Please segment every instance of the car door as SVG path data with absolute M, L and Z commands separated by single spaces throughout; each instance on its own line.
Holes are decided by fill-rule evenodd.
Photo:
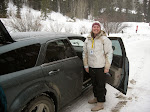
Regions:
M 112 41 L 113 53 L 113 59 L 109 74 L 107 78 L 107 82 L 114 87 L 124 94 L 128 93 L 127 92 L 128 85 L 129 71 L 129 63 L 128 58 L 127 58 L 125 49 L 122 39 L 119 37 L 110 37 L 108 38 Z
M 69 37 L 67 38 L 71 41 L 70 42 L 72 45 L 78 57 L 82 60 L 82 57 L 83 48 L 84 42 L 86 38 L 81 36 L 72 36 L 74 37 Z M 84 68 L 84 66 L 82 67 L 84 71 L 83 82 L 83 89 L 84 89 L 88 86 L 89 86 L 91 79 L 91 75 L 90 77 L 89 73 L 86 72 Z M 82 61 L 82 65 L 83 65 L 83 61 Z
M 76 97 L 81 93 L 82 87 L 82 73 L 81 64 L 79 58 L 75 55 L 73 54 L 72 56 L 72 50 L 67 49 L 65 46 L 67 40 L 63 39 L 61 40 L 59 40 L 49 41 L 46 46 L 46 54 L 42 67 L 45 77 L 46 82 L 49 86 L 53 86 L 61 96 L 60 105 L 63 106 Z M 70 51 L 67 51 L 68 50 Z

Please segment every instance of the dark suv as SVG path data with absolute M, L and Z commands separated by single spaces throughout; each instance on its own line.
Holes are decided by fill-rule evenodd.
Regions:
M 79 35 L 70 34 L 62 33 L 55 33 L 29 32 L 21 33 L 9 34 L 4 26 L 0 20 L 0 85 L 3 89 L 5 93 L 7 100 L 7 106 L 8 112 L 55 112 L 60 110 L 64 106 L 71 101 L 81 94 L 81 92 L 91 85 L 90 77 L 88 73 L 85 72 L 83 68 L 82 57 L 82 49 L 85 38 Z M 126 56 L 125 49 L 122 41 L 120 37 L 111 37 L 112 43 L 113 43 L 114 53 L 113 60 L 110 72 L 111 76 L 108 76 L 108 83 L 122 92 L 126 94 L 127 90 L 129 71 L 129 64 L 128 60 Z

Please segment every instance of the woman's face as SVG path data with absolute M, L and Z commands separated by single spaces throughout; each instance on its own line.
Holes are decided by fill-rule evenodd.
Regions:
M 92 28 L 92 32 L 95 34 L 98 34 L 99 33 L 101 29 L 98 25 L 94 25 Z

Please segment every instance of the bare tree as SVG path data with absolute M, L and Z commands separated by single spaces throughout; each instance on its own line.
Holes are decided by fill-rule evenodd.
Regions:
M 128 28 L 126 27 L 130 27 L 128 25 L 124 24 L 121 23 L 123 22 L 106 22 L 106 20 L 103 24 L 106 32 L 109 34 L 110 33 L 119 33 L 123 31 L 123 29 Z
M 87 27 L 83 25 L 84 26 L 80 27 L 80 32 L 81 34 L 85 34 L 89 32 L 88 28 Z
M 72 26 L 71 25 L 67 25 L 66 27 L 65 25 L 65 32 L 70 33 L 74 32 L 73 31 Z
M 41 20 L 42 20 L 40 16 L 35 16 L 29 11 L 24 14 L 20 16 L 22 17 L 19 18 L 14 14 L 10 16 L 9 15 L 9 20 L 5 21 L 5 22 L 7 26 L 12 28 L 12 30 L 16 32 L 20 32 L 35 31 L 40 31 L 41 29 Z
M 56 32 L 61 32 L 64 26 L 64 24 L 62 23 L 56 22 L 52 22 L 54 23 L 50 23 L 50 25 L 51 31 Z

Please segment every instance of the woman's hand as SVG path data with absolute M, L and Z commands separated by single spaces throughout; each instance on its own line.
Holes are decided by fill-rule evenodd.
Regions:
M 85 68 L 85 70 L 88 74 L 89 72 L 89 68 Z
M 109 71 L 110 70 L 105 68 L 104 71 L 104 73 L 108 73 Z

